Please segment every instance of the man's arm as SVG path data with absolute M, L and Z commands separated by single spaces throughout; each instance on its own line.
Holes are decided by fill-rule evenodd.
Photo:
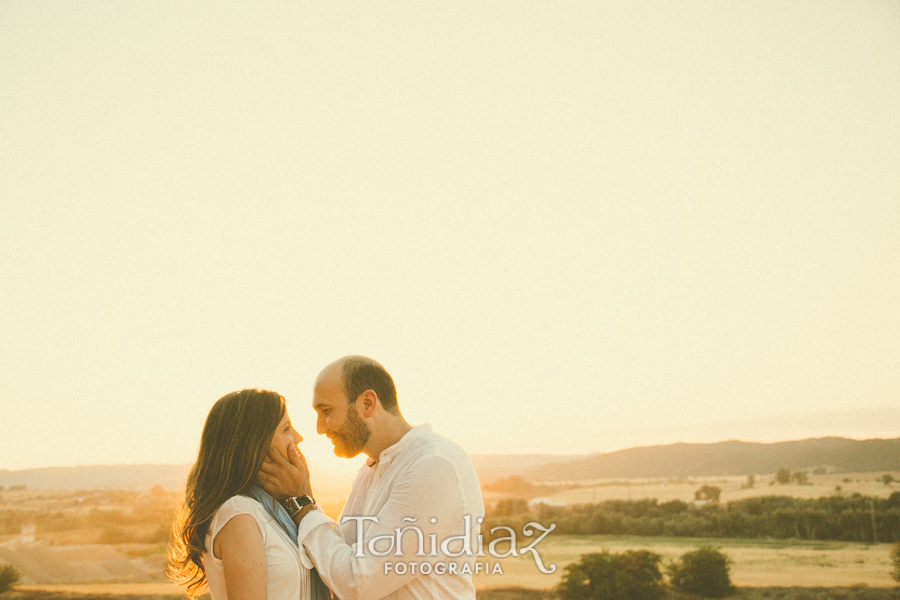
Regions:
M 323 579 L 341 600 L 369 599 L 374 600 L 384 597 L 420 576 L 422 563 L 453 562 L 461 562 L 467 559 L 448 557 L 441 552 L 441 543 L 449 537 L 462 534 L 463 504 L 454 468 L 446 461 L 438 457 L 421 461 L 393 485 L 388 502 L 377 513 L 378 522 L 356 519 L 354 537 L 346 542 L 335 523 L 320 513 L 311 513 L 300 520 L 299 539 Z M 406 571 L 401 576 L 394 567 L 399 563 L 406 563 Z M 404 531 L 398 548 L 396 543 L 398 531 Z M 371 547 L 370 541 L 385 536 Z M 436 557 L 432 551 L 432 539 L 436 547 Z M 364 518 L 370 515 L 350 515 Z
M 450 463 L 438 456 L 420 461 L 394 483 L 389 500 L 376 515 L 355 515 L 367 520 L 358 519 L 357 531 L 366 533 L 347 542 L 342 535 L 338 524 L 320 512 L 310 511 L 297 515 L 299 542 L 308 558 L 332 591 L 343 600 L 378 600 L 420 576 L 421 563 L 447 563 L 468 561 L 465 556 L 458 558 L 445 556 L 441 549 L 441 543 L 449 537 L 463 535 L 463 501 L 455 470 Z M 276 492 L 287 495 L 300 491 L 299 483 L 303 478 L 302 473 L 288 477 L 279 472 L 297 465 L 294 459 L 289 462 L 282 458 L 270 471 L 270 475 L 285 482 Z M 392 567 L 398 563 L 407 563 L 406 571 L 402 576 Z M 369 542 L 379 536 L 386 536 L 371 549 Z M 404 529 L 399 550 L 396 543 L 397 533 Z M 391 551 L 383 556 L 377 556 L 389 547 Z M 432 551 L 432 542 L 436 545 L 436 557 Z M 370 516 L 377 517 L 378 523 L 369 520 Z M 421 549 L 419 533 L 413 527 L 421 531 Z M 417 563 L 414 573 L 411 563 Z

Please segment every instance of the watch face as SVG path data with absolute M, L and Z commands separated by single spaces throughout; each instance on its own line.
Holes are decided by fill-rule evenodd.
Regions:
M 315 499 L 308 495 L 297 497 L 291 497 L 284 500 L 283 505 L 291 517 L 295 516 L 303 507 L 311 504 L 315 504 Z
M 297 501 L 297 498 L 291 497 L 284 500 L 282 504 L 292 518 L 294 516 L 301 510 L 301 507 Z

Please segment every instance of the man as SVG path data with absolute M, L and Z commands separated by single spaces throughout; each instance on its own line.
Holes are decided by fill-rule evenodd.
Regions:
M 312 404 L 317 414 L 317 433 L 326 435 L 333 442 L 335 455 L 351 458 L 363 452 L 368 458 L 357 475 L 337 523 L 315 509 L 304 457 L 298 453 L 289 454 L 289 461 L 274 451 L 260 473 L 260 483 L 276 497 L 282 499 L 297 524 L 302 563 L 308 568 L 314 567 L 335 595 L 343 600 L 476 598 L 471 576 L 473 563 L 480 548 L 479 534 L 484 507 L 479 484 L 470 459 L 458 445 L 434 433 L 429 425 L 410 426 L 400 412 L 393 380 L 381 364 L 365 356 L 347 356 L 327 366 L 316 379 Z

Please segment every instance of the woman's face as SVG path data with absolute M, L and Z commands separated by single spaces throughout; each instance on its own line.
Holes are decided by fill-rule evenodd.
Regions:
M 285 459 L 288 459 L 288 449 L 292 446 L 296 450 L 297 444 L 303 440 L 302 436 L 293 428 L 286 408 L 285 412 L 274 433 L 272 444 Z

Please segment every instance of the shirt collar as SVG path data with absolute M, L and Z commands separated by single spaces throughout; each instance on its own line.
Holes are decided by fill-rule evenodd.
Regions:
M 368 458 L 366 463 L 370 468 L 374 468 L 382 464 L 389 464 L 396 455 L 402 452 L 419 439 L 433 432 L 432 426 L 426 423 L 414 427 L 401 437 L 396 443 L 382 451 L 377 462 L 374 459 Z

